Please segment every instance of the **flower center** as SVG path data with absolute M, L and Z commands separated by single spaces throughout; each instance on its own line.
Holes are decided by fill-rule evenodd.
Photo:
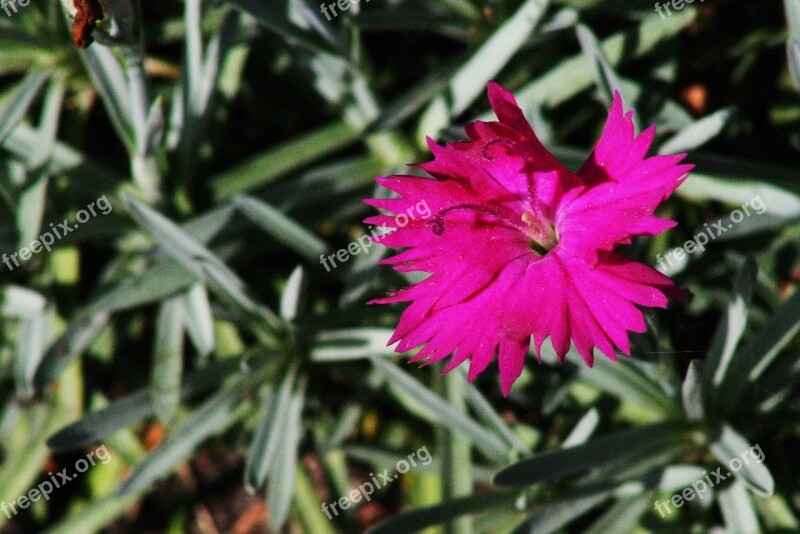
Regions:
M 558 242 L 557 236 L 554 227 L 537 211 L 527 211 L 522 215 L 521 219 L 525 224 L 525 233 L 530 240 L 530 244 L 531 248 L 542 256 L 554 248 Z

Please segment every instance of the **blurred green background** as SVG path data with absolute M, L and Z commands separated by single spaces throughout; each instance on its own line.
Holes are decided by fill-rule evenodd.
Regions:
M 427 529 L 430 533 L 571 532 L 796 532 L 800 530 L 800 342 L 800 0 L 695 1 L 662 17 L 651 0 L 362 0 L 329 21 L 313 0 L 142 1 L 106 0 L 90 47 L 78 51 L 72 44 L 72 0 L 18 4 L 0 16 L 0 252 L 11 256 L 66 220 L 77 229 L 12 268 L 0 263 L 0 381 L 0 503 L 11 503 L 94 454 L 95 466 L 15 514 L 0 508 L 3 532 L 233 532 L 406 532 Z M 374 176 L 410 172 L 405 165 L 430 158 L 423 138 L 462 140 L 466 121 L 491 118 L 484 90 L 491 79 L 511 89 L 540 137 L 567 166 L 577 170 L 600 133 L 614 89 L 619 88 L 641 127 L 657 125 L 656 152 L 688 152 L 696 172 L 660 210 L 679 227 L 627 247 L 624 253 L 648 264 L 756 197 L 767 211 L 746 218 L 707 247 L 666 270 L 693 297 L 689 303 L 647 312 L 649 331 L 632 337 L 633 357 L 585 368 L 576 352 L 561 366 L 551 354 L 530 363 L 507 399 L 501 395 L 494 365 L 471 385 L 461 369 L 441 378 L 441 365 L 418 370 L 385 346 L 402 309 L 367 307 L 364 302 L 410 281 L 379 264 L 379 246 L 328 272 L 318 261 L 366 233 L 364 198 L 388 194 L 375 187 Z M 663 516 L 653 507 L 757 445 L 764 462 L 752 461 L 709 493 Z M 424 447 L 431 457 L 329 520 L 323 508 Z

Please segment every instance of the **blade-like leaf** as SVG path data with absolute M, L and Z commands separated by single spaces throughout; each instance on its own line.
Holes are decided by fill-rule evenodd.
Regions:
M 597 358 L 592 368 L 583 365 L 577 366 L 577 372 L 580 379 L 592 386 L 616 396 L 621 400 L 633 403 L 646 408 L 654 414 L 660 414 L 665 415 L 674 414 L 678 409 L 672 399 L 661 389 L 659 385 L 648 377 L 632 362 L 624 358 L 616 362 L 603 358 Z
M 80 420 L 61 429 L 49 438 L 47 444 L 55 452 L 79 449 L 100 441 L 116 432 L 155 414 L 155 409 L 149 389 L 143 389 L 124 397 L 116 400 L 107 406 L 86 416 Z M 184 382 L 181 398 L 185 400 L 197 394 L 202 393 L 219 384 L 240 369 L 239 359 L 227 359 L 188 374 Z
M 185 328 L 195 348 L 203 359 L 214 350 L 214 332 L 212 311 L 207 292 L 202 284 L 194 284 L 189 291 L 179 298 L 182 305 Z
M 116 490 L 116 495 L 123 496 L 135 493 L 163 477 L 176 468 L 188 457 L 201 442 L 232 424 L 242 416 L 247 405 L 242 399 L 248 381 L 244 378 L 238 378 L 216 393 L 195 410 L 180 426 L 176 428 L 160 446 L 148 456 Z
M 287 373 L 276 392 L 268 391 L 265 397 L 260 421 L 251 443 L 245 466 L 245 484 L 250 492 L 254 492 L 263 486 L 273 466 L 279 446 L 290 416 L 292 397 L 296 374 L 296 368 Z
M 96 44 L 85 49 L 81 54 L 93 83 L 93 87 L 98 91 L 104 103 L 110 119 L 116 130 L 119 137 L 131 154 L 136 145 L 134 137 L 133 120 L 131 109 L 131 95 L 123 68 L 119 61 L 107 46 Z
M 727 527 L 724 532 L 734 534 L 759 534 L 762 532 L 759 526 L 758 517 L 754 506 L 748 494 L 744 485 L 738 482 L 735 482 L 719 492 L 718 500 L 722 514 Z
M 235 199 L 236 205 L 244 215 L 277 240 L 312 262 L 318 262 L 320 256 L 330 249 L 322 240 L 299 224 L 275 208 L 264 202 L 251 197 L 240 196 Z
M 260 315 L 274 328 L 279 328 L 280 321 L 274 313 L 264 307 L 257 304 L 251 299 L 243 282 L 215 255 L 173 222 L 127 194 L 124 198 L 137 222 L 153 236 L 164 253 L 171 257 L 196 276 L 198 280 L 205 281 L 223 297 L 249 314 Z
M 33 71 L 28 74 L 15 88 L 0 112 L 0 145 L 4 142 L 10 133 L 25 116 L 28 110 L 51 75 L 51 71 L 43 71 L 39 72 Z
M 737 274 L 730 303 L 726 312 L 714 333 L 706 362 L 705 385 L 707 390 L 712 386 L 718 389 L 724 380 L 735 351 L 747 325 L 747 314 L 748 306 L 752 296 L 758 269 L 754 259 L 748 258 L 742 266 Z
M 648 452 L 662 450 L 679 443 L 681 439 L 681 425 L 672 422 L 654 424 L 622 431 L 600 437 L 581 445 L 544 453 L 516 463 L 500 471 L 495 478 L 495 483 L 499 485 L 529 485 L 578 473 L 589 469 L 612 464 L 624 464 L 628 458 L 638 456 Z
M 756 455 L 752 454 L 752 448 L 747 440 L 730 427 L 725 424 L 718 439 L 710 445 L 710 449 L 719 460 L 725 463 L 726 468 L 731 470 L 726 474 L 732 474 L 754 492 L 761 496 L 768 496 L 773 494 L 775 485 L 771 473 L 763 463 L 764 459 L 763 454 Z M 734 461 L 741 466 L 738 470 L 733 466 Z M 753 457 L 761 456 L 760 460 Z
M 370 355 L 370 359 L 377 368 L 386 375 L 389 382 L 400 388 L 416 399 L 424 406 L 429 418 L 463 435 L 473 441 L 474 445 L 491 458 L 501 461 L 507 460 L 511 454 L 510 449 L 493 433 L 487 430 L 463 413 L 455 409 L 443 399 L 393 364 L 383 359 Z
M 216 199 L 223 200 L 242 192 L 263 186 L 286 174 L 331 154 L 355 142 L 359 137 L 359 133 L 346 123 L 336 122 L 303 135 L 253 158 L 213 179 L 213 187 Z
M 659 153 L 664 154 L 673 154 L 691 151 L 696 149 L 715 137 L 721 132 L 728 122 L 732 115 L 731 109 L 723 109 L 709 116 L 699 120 L 686 127 L 659 147 Z
M 397 532 L 414 532 L 430 526 L 440 524 L 464 515 L 500 509 L 514 510 L 514 503 L 519 496 L 519 490 L 491 490 L 485 492 L 461 498 L 427 508 L 409 511 L 391 517 L 370 528 L 366 533 L 371 534 L 393 534 Z
M 484 90 L 486 86 L 526 42 L 540 21 L 549 4 L 549 0 L 526 0 L 520 8 L 499 28 L 486 41 L 481 47 L 453 76 L 447 96 L 437 97 L 429 106 L 421 118 L 419 131 L 425 135 L 434 135 L 449 124 L 451 118 L 457 116 L 469 107 Z
M 288 416 L 284 426 L 280 430 L 280 440 L 275 459 L 275 464 L 270 475 L 267 490 L 267 502 L 270 512 L 270 520 L 272 527 L 276 530 L 280 530 L 286 521 L 294 495 L 294 487 L 299 455 L 298 448 L 302 435 L 302 412 L 305 394 L 305 382 L 301 380 L 301 383 L 293 393 L 288 408 Z
M 622 91 L 623 89 L 621 80 L 617 74 L 608 62 L 601 46 L 594 34 L 588 27 L 582 24 L 578 24 L 576 28 L 577 35 L 583 52 L 592 70 L 593 76 L 603 98 L 604 103 L 610 107 L 613 101 L 615 95 L 615 91 Z M 637 123 L 637 130 L 640 129 Z
M 82 355 L 92 342 L 107 325 L 110 315 L 106 311 L 93 314 L 79 313 L 70 323 L 65 331 L 46 353 L 36 372 L 34 383 L 37 388 L 43 388 L 58 378 L 64 369 L 76 358 Z
M 47 309 L 42 311 L 22 320 L 17 334 L 15 372 L 15 381 L 17 394 L 21 399 L 28 400 L 34 396 L 34 377 L 37 369 L 43 357 L 48 330 Z
M 746 345 L 737 352 L 730 364 L 729 369 L 719 390 L 721 400 L 720 405 L 724 407 L 730 412 L 734 411 L 737 406 L 737 402 L 746 388 L 751 385 L 756 385 L 765 372 L 775 360 L 780 352 L 795 338 L 800 330 L 800 291 L 797 291 L 778 309 L 773 313 L 768 321 L 753 337 Z
M 701 361 L 697 360 L 691 360 L 686 376 L 682 385 L 682 398 L 684 410 L 688 420 L 696 422 L 702 421 L 705 417 L 704 400 L 702 387 L 703 375 L 703 366 Z
M 296 319 L 301 312 L 306 295 L 305 292 L 308 281 L 302 266 L 298 266 L 292 273 L 287 281 L 281 298 L 280 309 L 280 314 L 283 319 L 290 322 Z
M 163 302 L 160 307 L 156 323 L 156 333 L 150 385 L 157 418 L 166 426 L 170 426 L 177 413 L 180 398 L 183 369 L 183 339 L 184 309 L 180 300 L 173 298 Z
M 664 20 L 656 14 L 646 18 L 634 30 L 615 34 L 603 40 L 600 45 L 610 66 L 616 67 L 633 58 L 642 56 L 651 51 L 656 45 L 676 35 L 694 20 L 697 12 L 693 7 L 687 7 Z M 590 66 L 581 53 L 562 62 L 542 76 L 534 80 L 516 93 L 517 100 L 523 109 L 531 109 L 537 105 L 547 108 L 552 108 L 564 102 L 590 86 L 594 80 Z

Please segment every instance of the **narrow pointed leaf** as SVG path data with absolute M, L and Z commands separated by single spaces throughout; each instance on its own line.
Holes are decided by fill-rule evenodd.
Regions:
M 228 427 L 240 418 L 246 405 L 243 398 L 246 380 L 239 378 L 223 388 L 198 407 L 181 425 L 177 427 L 159 447 L 152 452 L 116 490 L 116 495 L 123 496 L 135 493 L 167 475 L 179 466 L 194 450 L 204 440 Z
M 161 304 L 156 323 L 156 330 L 153 360 L 150 383 L 153 400 L 157 417 L 165 426 L 169 426 L 176 415 L 180 400 L 181 382 L 183 371 L 183 330 L 184 318 L 182 302 L 177 299 L 169 299 Z
M 500 471 L 495 478 L 495 483 L 502 486 L 513 485 L 530 485 L 575 474 L 590 469 L 613 464 L 622 464 L 629 458 L 638 456 L 644 453 L 655 452 L 679 443 L 681 438 L 681 426 L 675 423 L 659 423 L 621 431 L 596 438 L 583 444 L 540 454 L 513 464 Z
M 763 462 L 764 460 L 763 454 L 751 454 L 753 447 L 747 440 L 730 427 L 725 424 L 718 439 L 710 445 L 710 449 L 719 460 L 724 463 L 723 472 L 729 469 L 735 477 L 743 482 L 753 492 L 761 496 L 768 496 L 773 494 L 775 485 L 772 475 Z M 734 460 L 743 467 L 738 470 L 731 466 Z M 756 458 L 762 456 L 761 461 Z
M 370 356 L 371 361 L 393 383 L 399 388 L 401 388 L 426 407 L 426 411 L 430 418 L 472 440 L 476 447 L 489 457 L 503 462 L 510 457 L 511 451 L 495 434 L 487 430 L 466 415 L 454 408 L 448 403 L 395 365 L 385 360 L 374 356 Z

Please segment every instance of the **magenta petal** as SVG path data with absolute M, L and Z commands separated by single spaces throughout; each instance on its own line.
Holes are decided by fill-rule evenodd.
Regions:
M 430 274 L 426 279 L 371 303 L 381 304 L 409 302 L 390 341 L 400 353 L 422 346 L 412 361 L 426 365 L 449 358 L 445 373 L 469 360 L 469 380 L 473 380 L 497 358 L 502 392 L 506 396 L 522 371 L 533 339 L 536 356 L 547 338 L 562 361 L 572 345 L 591 367 L 596 350 L 615 361 L 618 352 L 630 354 L 629 333 L 647 329 L 641 307 L 666 307 L 669 297 L 680 299 L 683 295 L 670 279 L 650 267 L 614 253 L 613 249 L 637 236 L 657 234 L 673 226 L 675 222 L 655 217 L 655 210 L 686 178 L 692 166 L 681 164 L 684 155 L 646 157 L 654 136 L 653 127 L 636 136 L 631 111 L 625 112 L 620 95 L 616 94 L 602 135 L 589 159 L 576 175 L 570 172 L 540 143 L 510 92 L 493 82 L 488 85 L 489 99 L 499 121 L 467 124 L 468 141 L 441 146 L 429 139 L 433 160 L 417 166 L 434 177 L 394 176 L 377 179 L 378 183 L 398 194 L 399 198 L 366 200 L 368 204 L 386 212 L 365 221 L 392 231 L 375 240 L 386 246 L 406 249 L 382 262 L 401 272 L 419 271 Z M 405 215 L 423 204 L 429 207 L 428 217 L 411 219 Z

